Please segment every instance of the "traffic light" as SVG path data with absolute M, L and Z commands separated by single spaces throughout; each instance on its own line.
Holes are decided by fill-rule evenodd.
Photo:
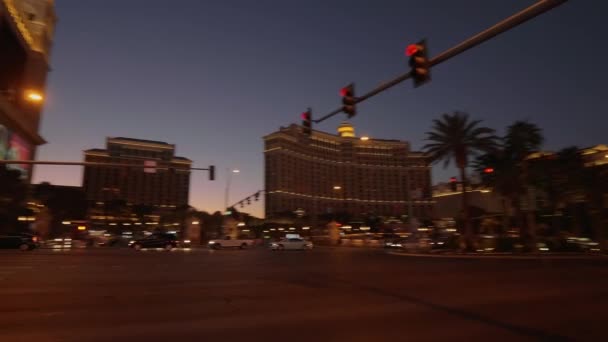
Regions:
M 486 167 L 488 168 L 485 168 L 483 172 L 486 174 L 490 174 L 494 173 L 495 169 L 494 171 L 494 168 L 490 167 Z
M 340 94 L 342 97 L 342 102 L 343 104 L 342 111 L 346 113 L 349 119 L 356 115 L 356 104 L 357 100 L 355 96 L 354 83 L 352 83 L 340 89 Z
M 430 64 L 428 58 L 428 53 L 426 44 L 426 40 L 422 40 L 417 43 L 408 45 L 406 49 L 406 55 L 410 57 L 409 64 L 412 69 L 412 76 L 414 83 L 414 87 L 417 87 L 429 81 L 430 81 Z
M 214 165 L 210 165 L 209 168 L 209 180 L 211 181 L 215 180 L 215 167 Z
M 302 120 L 303 132 L 305 135 L 310 136 L 312 132 L 312 113 L 310 107 L 307 111 L 302 113 L 301 116 Z
M 452 191 L 455 192 L 457 191 L 457 178 L 455 177 L 451 177 L 449 181 L 450 185 Z

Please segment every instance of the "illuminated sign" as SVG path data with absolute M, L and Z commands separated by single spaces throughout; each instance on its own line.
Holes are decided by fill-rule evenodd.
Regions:
M 9 130 L 6 126 L 0 125 L 0 160 L 27 160 L 31 159 L 32 147 L 29 143 L 22 138 L 16 133 Z M 8 168 L 20 171 L 24 179 L 28 176 L 31 166 L 27 164 L 8 164 L 7 167 Z

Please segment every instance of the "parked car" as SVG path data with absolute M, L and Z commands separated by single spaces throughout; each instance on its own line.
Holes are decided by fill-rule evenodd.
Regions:
M 305 240 L 301 238 L 284 238 L 276 242 L 272 242 L 270 245 L 271 250 L 275 251 L 276 250 L 282 251 L 283 250 L 311 250 L 313 247 L 313 242 Z
M 143 248 L 163 248 L 169 251 L 174 248 L 178 247 L 179 243 L 178 239 L 174 234 L 164 233 L 156 233 L 140 239 L 130 241 L 128 246 L 136 250 L 140 250 Z
M 23 251 L 27 251 L 32 250 L 38 246 L 38 237 L 34 235 L 30 234 L 22 233 L 17 233 L 13 234 L 6 234 L 0 235 L 0 248 L 5 249 L 19 249 Z
M 245 249 L 254 246 L 255 242 L 253 239 L 233 239 L 229 236 L 227 236 L 223 239 L 215 239 L 208 242 L 208 246 L 213 249 L 230 248 L 236 248 Z

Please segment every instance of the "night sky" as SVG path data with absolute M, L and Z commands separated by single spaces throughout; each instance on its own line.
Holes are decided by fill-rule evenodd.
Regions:
M 82 161 L 84 149 L 104 147 L 107 135 L 166 141 L 177 145 L 177 154 L 192 159 L 196 167 L 218 166 L 218 179 L 211 183 L 203 171 L 192 175 L 190 203 L 200 210 L 215 211 L 222 207 L 227 167 L 242 170 L 232 180 L 231 203 L 263 187 L 263 142 L 261 137 L 291 123 L 300 121 L 299 114 L 310 106 L 316 118 L 339 107 L 338 89 L 352 81 L 360 94 L 408 70 L 404 46 L 425 37 L 433 56 L 531 4 L 532 0 L 489 1 L 485 0 L 352 1 L 186 0 L 58 0 L 56 7 L 58 18 L 41 133 L 48 143 L 39 149 L 38 160 Z M 432 119 L 446 112 L 462 109 L 502 133 L 507 125 L 516 120 L 528 120 L 542 127 L 547 140 L 543 149 L 558 149 L 569 145 L 588 146 L 608 142 L 607 62 L 608 3 L 597 0 L 573 0 L 432 69 L 432 82 L 414 90 L 408 81 L 359 105 L 358 114 L 353 120 L 359 135 L 410 141 L 414 149 L 420 149 Z M 75 167 L 38 166 L 33 182 L 49 181 L 54 184 L 81 185 L 82 169 Z M 439 164 L 434 169 L 434 182 L 445 181 L 456 172 Z M 314 128 L 333 132 L 344 116 L 339 115 Z M 255 214 L 263 213 L 260 202 L 247 208 Z

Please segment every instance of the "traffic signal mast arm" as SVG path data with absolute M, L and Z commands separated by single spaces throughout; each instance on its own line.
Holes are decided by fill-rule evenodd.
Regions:
M 0 160 L 0 165 L 5 164 L 16 164 L 39 165 L 55 165 L 78 166 L 86 166 L 109 167 L 115 168 L 136 169 L 147 169 L 168 170 L 172 167 L 164 166 L 138 164 L 112 163 L 90 162 L 70 162 L 48 161 L 22 160 Z M 186 169 L 189 171 L 193 170 L 198 171 L 209 171 L 209 180 L 215 180 L 215 166 L 212 165 L 207 168 L 197 168 L 191 167 Z
M 444 62 L 486 41 L 523 23 L 564 3 L 569 0 L 540 0 L 529 7 L 509 17 L 489 28 L 445 51 L 436 56 L 429 61 L 429 68 Z M 355 104 L 364 101 L 376 95 L 381 92 L 394 86 L 412 77 L 412 72 L 408 71 L 394 79 L 381 85 L 367 93 L 355 99 Z M 319 123 L 341 112 L 343 108 L 339 108 L 320 118 L 313 122 Z

